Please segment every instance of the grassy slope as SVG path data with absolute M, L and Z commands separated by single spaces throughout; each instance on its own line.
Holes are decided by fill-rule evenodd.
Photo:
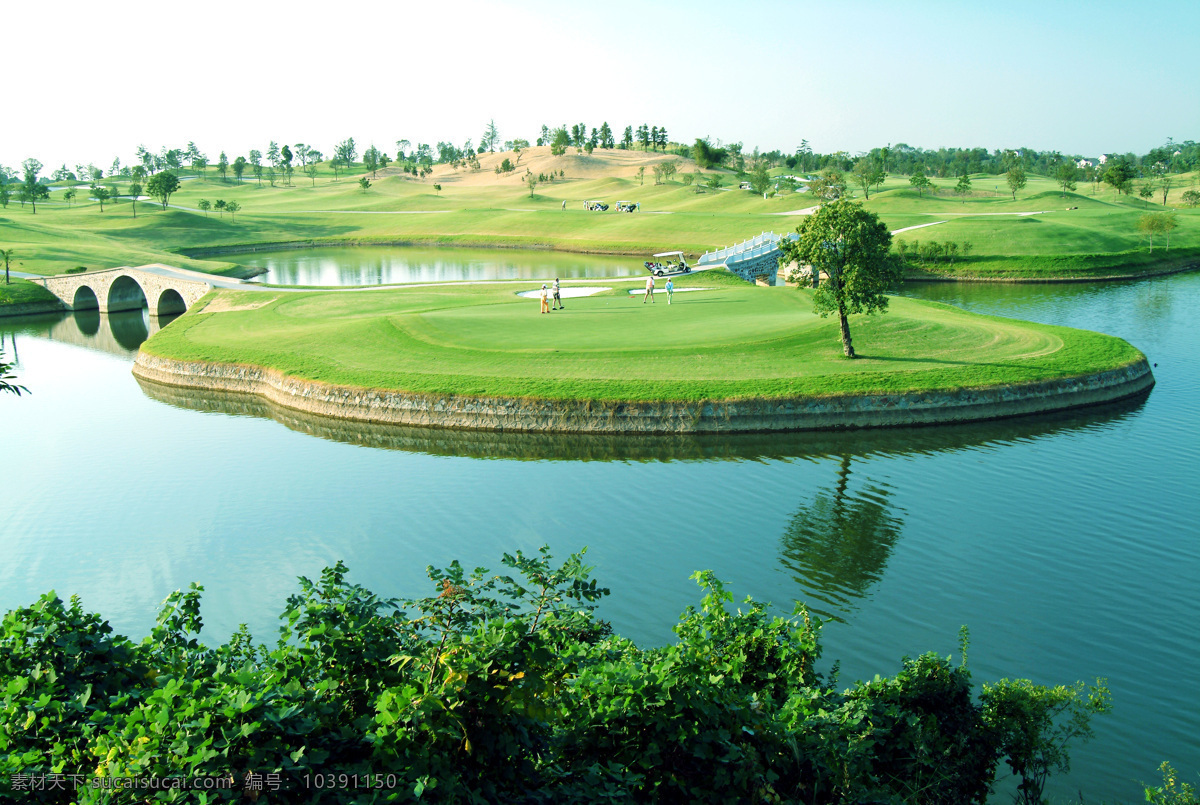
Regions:
M 1049 276 L 1106 276 L 1110 274 L 1152 272 L 1177 264 L 1200 262 L 1200 210 L 1178 210 L 1179 227 L 1172 236 L 1169 253 L 1160 238 L 1152 255 L 1135 225 L 1142 214 L 1167 208 L 1135 197 L 1117 196 L 1110 189 L 1098 190 L 1094 196 L 1090 185 L 1080 185 L 1078 192 L 1063 194 L 1053 181 L 1033 175 L 1014 201 L 1001 177 L 973 176 L 974 195 L 962 200 L 948 193 L 949 180 L 938 180 L 943 193 L 922 198 L 909 188 L 905 177 L 890 178 L 882 193 L 874 194 L 867 205 L 894 228 L 944 220 L 942 224 L 902 233 L 896 237 L 915 244 L 925 240 L 971 242 L 973 259 L 955 266 L 951 272 L 943 264 L 936 269 L 959 276 L 1039 278 Z M 1031 216 L 1015 216 L 1010 213 L 1035 211 L 1042 214 Z
M 296 175 L 293 187 L 224 183 L 213 177 L 186 182 L 170 203 L 187 209 L 164 209 L 141 201 L 135 221 L 128 200 L 104 206 L 82 199 L 69 209 L 60 201 L 41 204 L 36 216 L 14 203 L 0 213 L 0 245 L 17 249 L 18 269 L 38 273 L 59 273 L 80 265 L 97 268 L 158 261 L 220 273 L 237 271 L 237 257 L 212 253 L 235 245 L 310 240 L 528 246 L 584 251 L 642 254 L 676 247 L 695 253 L 733 243 L 766 230 L 793 230 L 799 219 L 776 214 L 812 204 L 804 194 L 766 200 L 744 190 L 696 192 L 676 181 L 655 187 L 649 175 L 642 184 L 631 172 L 627 155 L 597 155 L 555 158 L 531 154 L 528 164 L 564 167 L 567 179 L 540 185 L 532 199 L 520 179 L 526 162 L 512 175 L 498 176 L 488 168 L 502 155 L 483 155 L 484 170 L 474 174 L 440 166 L 434 177 L 422 182 L 396 175 L 380 176 L 365 194 L 345 172 L 337 183 L 325 172 L 313 187 L 308 177 Z M 948 213 L 1008 213 L 1047 209 L 1047 215 L 966 217 L 900 235 L 907 240 L 971 241 L 972 260 L 955 265 L 954 273 L 984 276 L 1082 276 L 1154 270 L 1165 260 L 1200 257 L 1200 210 L 1181 210 L 1170 253 L 1147 253 L 1134 225 L 1142 212 L 1163 207 L 1135 198 L 1114 198 L 1110 189 L 1091 196 L 1089 186 L 1063 200 L 1051 180 L 1033 176 L 1014 202 L 999 177 L 976 176 L 974 195 L 963 203 L 953 196 L 918 196 L 908 188 L 907 177 L 893 177 L 865 203 L 893 229 L 934 221 Z M 641 214 L 589 213 L 580 208 L 584 198 L 640 200 Z M 237 201 L 244 210 L 235 217 L 193 212 L 199 199 Z M 652 155 L 649 162 L 679 158 Z M 432 190 L 433 180 L 444 186 L 440 194 Z M 735 176 L 725 175 L 726 184 L 736 186 Z M 437 214 L 393 214 L 434 210 Z M 953 183 L 942 178 L 943 193 Z
M 20 279 L 12 279 L 11 284 L 4 284 L 0 276 L 0 305 L 21 304 L 44 302 L 56 302 L 58 298 L 41 286 L 28 280 Z
M 727 284 L 711 276 L 712 291 L 677 294 L 675 304 L 645 305 L 623 287 L 598 296 L 568 300 L 567 311 L 539 315 L 536 301 L 516 298 L 513 285 L 398 289 L 351 293 L 278 294 L 271 303 L 258 309 L 209 312 L 198 306 L 143 345 L 148 353 L 181 359 L 262 365 L 299 377 L 332 383 L 429 393 L 610 400 L 693 400 L 963 388 L 1063 377 L 1125 365 L 1142 356 L 1124 341 L 1100 334 L 972 314 L 947 306 L 895 297 L 886 316 L 854 317 L 852 329 L 860 360 L 843 359 L 835 320 L 814 316 L 808 290 Z M 217 292 L 222 305 L 263 300 L 252 292 Z

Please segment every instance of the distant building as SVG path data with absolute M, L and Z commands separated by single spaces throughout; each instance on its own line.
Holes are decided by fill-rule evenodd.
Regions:
M 1094 163 L 1090 160 L 1086 159 L 1079 159 L 1076 164 L 1077 168 L 1082 169 L 1092 167 Z
M 1102 165 L 1106 164 L 1107 160 L 1107 156 L 1103 154 L 1099 156 L 1099 164 Z

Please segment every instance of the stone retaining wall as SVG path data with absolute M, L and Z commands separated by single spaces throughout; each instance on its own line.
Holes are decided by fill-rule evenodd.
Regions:
M 1117 369 L 1069 379 L 977 389 L 901 394 L 849 395 L 787 399 L 686 402 L 628 402 L 552 400 L 430 395 L 340 386 L 298 379 L 255 366 L 178 361 L 141 352 L 132 370 L 137 376 L 160 384 L 258 394 L 279 405 L 327 417 L 426 427 L 443 427 L 485 430 L 612 433 L 705 433 L 832 429 L 901 426 L 975 421 L 1057 411 L 1118 400 L 1144 392 L 1155 383 L 1145 359 Z

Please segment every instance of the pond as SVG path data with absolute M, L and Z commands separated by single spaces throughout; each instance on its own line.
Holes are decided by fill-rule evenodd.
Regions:
M 473 433 L 362 426 L 303 417 L 252 398 L 196 394 L 137 382 L 129 372 L 138 344 L 156 325 L 142 313 L 0 319 L 0 336 L 31 396 L 3 397 L 5 504 L 0 522 L 0 609 L 26 604 L 48 589 L 76 595 L 125 634 L 145 635 L 163 597 L 194 580 L 205 585 L 205 633 L 217 641 L 245 621 L 261 641 L 275 638 L 275 618 L 298 577 L 344 559 L 353 580 L 385 595 L 425 595 L 424 567 L 456 559 L 497 569 L 502 552 L 549 544 L 559 557 L 585 546 L 600 582 L 614 590 L 600 611 L 620 632 L 646 643 L 666 643 L 679 612 L 698 598 L 690 572 L 709 567 L 741 595 L 770 600 L 786 611 L 799 599 L 826 616 L 825 658 L 841 660 L 843 681 L 895 672 L 904 654 L 956 652 L 959 626 L 971 628 L 970 663 L 977 680 L 1025 675 L 1045 684 L 1107 677 L 1116 709 L 1097 723 L 1097 740 L 1074 749 L 1073 773 L 1051 779 L 1057 797 L 1134 802 L 1165 759 L 1192 778 L 1200 768 L 1199 668 L 1200 474 L 1200 342 L 1193 315 L 1200 306 L 1200 273 L 1127 283 L 1064 285 L 917 285 L 905 293 L 985 312 L 1099 330 L 1128 338 L 1156 364 L 1157 387 L 1145 398 L 1071 414 L 941 428 L 727 437 L 588 437 Z
M 485 250 L 462 248 L 400 248 L 384 246 L 334 247 L 257 252 L 229 255 L 225 258 L 249 268 L 266 270 L 256 280 L 269 284 L 338 286 L 400 283 L 521 279 L 539 280 L 619 277 L 643 275 L 645 271 L 639 258 L 598 255 L 578 255 L 561 252 L 522 250 Z

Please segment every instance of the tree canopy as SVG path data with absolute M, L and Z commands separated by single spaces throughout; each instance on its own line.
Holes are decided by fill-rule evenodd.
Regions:
M 36 203 L 40 200 L 48 199 L 50 195 L 48 187 L 40 182 L 38 176 L 43 166 L 41 162 L 32 158 L 23 161 L 23 180 L 19 188 L 19 199 L 23 202 L 28 201 L 31 205 L 32 214 L 36 214 Z
M 1012 193 L 1013 199 L 1015 201 L 1017 191 L 1024 188 L 1027 183 L 1027 178 L 1024 169 L 1019 165 L 1015 165 L 1006 172 L 1005 177 L 1007 183 Z
M 167 209 L 171 194 L 178 190 L 180 186 L 179 178 L 171 171 L 164 171 L 151 177 L 148 181 L 146 186 L 147 194 L 161 203 L 163 210 Z
M 923 197 L 923 192 L 934 187 L 933 183 L 925 174 L 922 168 L 918 168 L 910 177 L 909 181 L 911 186 L 918 191 L 920 197 Z
M 806 217 L 797 229 L 799 239 L 780 241 L 785 260 L 812 267 L 814 311 L 823 316 L 837 313 L 844 353 L 848 358 L 855 358 L 848 321 L 849 314 L 886 312 L 888 304 L 886 291 L 901 280 L 900 263 L 890 251 L 892 235 L 877 216 L 853 201 L 841 199 L 823 205 L 814 213 Z M 822 274 L 828 279 L 823 283 L 819 280 Z
M 881 165 L 873 160 L 863 158 L 856 163 L 852 172 L 855 182 L 863 189 L 865 198 L 869 200 L 869 192 L 871 187 L 881 185 L 887 176 Z

